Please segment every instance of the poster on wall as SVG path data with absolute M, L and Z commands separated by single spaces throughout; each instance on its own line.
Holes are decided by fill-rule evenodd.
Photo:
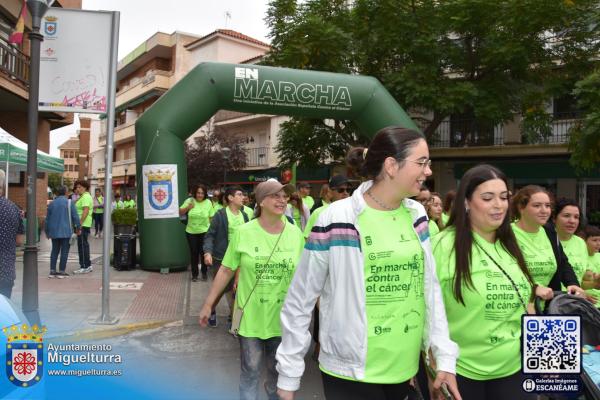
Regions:
M 108 12 L 66 9 L 51 7 L 42 20 L 41 32 L 44 37 L 40 53 L 40 72 L 39 111 L 97 113 L 106 113 L 109 82 L 109 63 L 110 57 L 112 13 Z
M 144 219 L 179 218 L 177 175 L 177 164 L 153 164 L 151 165 L 142 165 L 143 187 Z

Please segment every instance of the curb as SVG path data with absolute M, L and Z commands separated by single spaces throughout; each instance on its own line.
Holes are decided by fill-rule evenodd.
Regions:
M 67 342 L 65 341 L 73 342 L 87 340 L 97 340 L 115 337 L 138 331 L 152 329 L 160 327 L 175 321 L 173 320 L 160 320 L 158 321 L 154 321 L 134 323 L 124 325 L 120 325 L 112 328 L 104 329 L 90 329 L 78 331 L 69 334 L 57 336 L 48 336 L 47 339 L 58 342 Z

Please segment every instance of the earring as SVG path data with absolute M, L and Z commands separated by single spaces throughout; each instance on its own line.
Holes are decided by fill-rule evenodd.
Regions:
M 470 210 L 470 208 L 466 207 L 465 208 L 466 214 L 469 214 Z

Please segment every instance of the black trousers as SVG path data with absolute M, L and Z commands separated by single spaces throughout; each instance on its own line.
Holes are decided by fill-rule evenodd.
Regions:
M 520 371 L 507 377 L 496 379 L 481 381 L 474 380 L 458 375 L 457 378 L 458 389 L 463 400 L 505 400 L 509 399 L 520 400 L 532 400 L 536 399 L 536 395 L 525 392 L 522 387 L 524 378 Z
M 376 384 L 352 381 L 335 377 L 321 372 L 325 397 L 328 400 L 404 400 L 409 391 L 409 381 L 397 384 Z
M 207 275 L 207 267 L 204 263 L 203 251 L 204 233 L 200 234 L 194 234 L 186 233 L 189 247 L 190 251 L 190 255 L 192 274 L 192 278 L 198 278 L 199 270 L 198 265 L 200 264 L 201 271 L 203 276 Z

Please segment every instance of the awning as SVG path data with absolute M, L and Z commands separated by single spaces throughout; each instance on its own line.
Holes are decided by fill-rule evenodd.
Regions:
M 28 145 L 10 134 L 0 127 L 0 166 L 5 166 L 7 161 L 10 169 L 25 170 L 27 166 L 27 151 Z M 64 173 L 64 159 L 53 157 L 41 150 L 37 150 L 37 169 L 41 172 L 49 172 Z

